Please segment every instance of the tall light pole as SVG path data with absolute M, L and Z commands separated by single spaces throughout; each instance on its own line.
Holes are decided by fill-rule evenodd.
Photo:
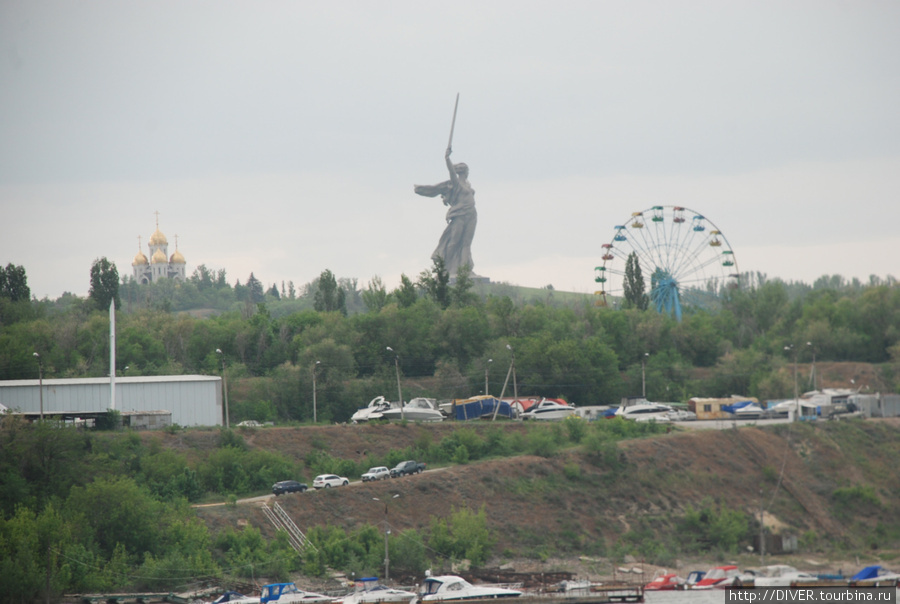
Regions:
M 384 559 L 385 569 L 385 581 L 389 581 L 389 559 L 388 538 L 390 534 L 390 527 L 388 521 L 388 504 L 390 500 L 383 501 L 376 497 L 372 497 L 373 500 L 384 504 L 384 515 L 385 535 L 384 539 L 385 543 L 385 555 Z M 391 499 L 395 499 L 401 496 L 398 494 L 394 494 Z
M 517 387 L 516 373 L 515 366 L 515 358 L 514 351 L 511 345 L 507 344 L 506 347 L 511 353 L 511 370 L 513 379 L 514 393 L 514 401 L 518 402 Z
M 515 361 L 514 352 L 511 345 L 507 344 L 506 347 L 511 353 L 511 362 L 502 388 L 501 393 L 493 412 L 492 421 L 496 420 L 502 400 L 505 394 L 509 379 L 511 375 L 513 376 L 514 386 L 514 402 L 517 402 L 517 393 L 515 381 Z M 510 406 L 511 410 L 513 408 L 511 404 Z
M 317 424 L 317 394 L 316 381 L 317 369 L 321 362 L 317 360 L 314 364 L 312 369 L 313 387 L 313 422 Z
M 224 403 L 225 419 L 225 425 L 226 429 L 230 429 L 227 383 L 226 378 L 226 373 L 225 356 L 221 349 L 216 348 L 216 354 L 220 356 L 222 364 L 223 392 Z
M 808 341 L 806 344 L 812 352 L 812 380 L 813 390 L 818 390 L 817 385 L 816 362 L 816 350 L 812 342 Z
M 385 348 L 392 353 L 395 354 L 395 367 L 399 402 L 401 410 L 401 421 L 405 421 L 405 415 L 404 406 L 401 387 L 399 369 L 399 357 L 392 348 L 389 346 Z
M 799 416 L 800 412 L 798 387 L 797 372 L 797 352 L 793 344 L 784 347 L 784 350 L 793 353 L 793 367 L 794 389 L 794 398 L 797 416 Z
M 485 366 L 485 387 L 484 392 L 485 396 L 489 396 L 489 390 L 488 392 L 489 384 L 489 366 L 491 362 L 492 364 L 492 359 L 487 359 Z
M 645 369 L 646 361 L 649 356 L 649 353 L 645 353 L 641 358 L 642 383 L 642 397 L 646 400 L 646 388 Z
M 40 410 L 40 419 L 43 420 L 44 419 L 43 406 L 43 398 L 42 375 L 42 359 L 39 353 L 35 352 L 34 351 L 33 356 L 37 359 L 39 368 L 39 388 Z

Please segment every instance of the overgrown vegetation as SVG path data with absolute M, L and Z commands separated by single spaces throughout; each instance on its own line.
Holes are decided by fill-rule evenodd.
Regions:
M 768 400 L 793 396 L 792 363 L 855 361 L 881 365 L 873 391 L 894 391 L 900 382 L 900 292 L 893 280 L 847 283 L 838 277 L 824 278 L 810 286 L 755 277 L 750 287 L 728 291 L 715 308 L 685 308 L 682 322 L 632 303 L 624 311 L 596 306 L 593 298 L 548 289 L 532 299 L 508 284 L 476 284 L 464 279 L 445 289 L 437 266 L 390 292 L 376 278 L 362 291 L 352 279 L 338 279 L 328 270 L 308 286 L 264 288 L 252 274 L 246 285 L 232 284 L 202 266 L 184 283 L 164 282 L 142 287 L 126 279 L 117 292 L 124 305 L 118 316 L 118 362 L 122 375 L 221 374 L 224 357 L 228 379 L 232 421 L 304 422 L 312 420 L 313 366 L 316 370 L 318 421 L 345 421 L 372 397 L 396 391 L 395 357 L 407 397 L 463 398 L 484 392 L 486 376 L 490 394 L 500 393 L 514 353 L 518 392 L 534 396 L 560 397 L 577 404 L 617 404 L 622 397 L 646 390 L 649 399 L 683 402 L 691 397 L 742 394 Z M 57 300 L 32 301 L 21 297 L 27 289 L 23 267 L 10 267 L 18 285 L 0 296 L 0 379 L 38 378 L 39 368 L 33 353 L 39 352 L 44 378 L 93 377 L 108 373 L 108 316 L 92 300 L 66 295 Z M 813 387 L 808 371 L 801 373 L 800 390 Z
M 229 501 L 267 491 L 276 480 L 332 472 L 357 477 L 371 465 L 390 465 L 413 456 L 433 464 L 454 463 L 535 452 L 550 455 L 557 450 L 599 437 L 606 443 L 659 432 L 660 427 L 617 420 L 590 425 L 577 418 L 566 426 L 529 425 L 523 434 L 498 426 L 477 430 L 463 426 L 436 442 L 424 437 L 413 447 L 355 461 L 333 457 L 323 442 L 301 461 L 292 461 L 282 453 L 249 447 L 239 432 L 221 430 L 212 449 L 194 448 L 181 452 L 161 446 L 159 439 L 143 440 L 134 432 L 91 432 L 51 421 L 31 423 L 7 416 L 0 426 L 0 479 L 3 487 L 0 491 L 0 569 L 17 586 L 0 597 L 0 602 L 19 602 L 43 591 L 48 563 L 52 573 L 52 593 L 106 591 L 130 589 L 178 589 L 203 580 L 264 575 L 279 579 L 299 570 L 320 576 L 328 566 L 354 572 L 376 572 L 383 559 L 383 539 L 377 527 L 368 526 L 350 533 L 338 527 L 315 528 L 308 535 L 318 550 L 300 558 L 283 538 L 266 542 L 252 526 L 239 531 L 228 529 L 213 538 L 190 510 L 189 503 L 211 498 Z M 433 518 L 425 531 L 404 531 L 390 537 L 391 560 L 398 572 L 420 573 L 429 560 L 467 560 L 482 565 L 492 553 L 494 541 L 483 510 L 457 509 L 448 517 Z

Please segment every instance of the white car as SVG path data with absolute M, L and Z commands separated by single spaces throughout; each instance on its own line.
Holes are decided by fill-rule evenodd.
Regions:
M 375 467 L 371 468 L 361 476 L 362 482 L 381 480 L 385 480 L 390 478 L 390 470 L 386 467 Z
M 315 478 L 313 482 L 313 488 L 317 489 L 344 486 L 348 485 L 349 481 L 346 477 L 342 477 L 332 474 L 328 474 L 324 475 L 320 475 Z

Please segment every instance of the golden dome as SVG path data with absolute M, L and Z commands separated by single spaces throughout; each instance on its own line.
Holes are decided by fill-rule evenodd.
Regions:
M 186 264 L 185 259 L 181 253 L 177 250 L 171 255 L 170 262 L 174 264 Z
M 163 233 L 157 228 L 155 232 L 154 232 L 149 241 L 149 245 L 154 246 L 163 245 L 167 245 L 167 240 Z
M 132 264 L 133 266 L 144 265 L 148 265 L 148 260 L 146 256 L 145 256 L 140 250 L 136 256 L 135 256 Z
M 151 260 L 151 264 L 168 263 L 165 254 L 158 248 L 154 253 Z

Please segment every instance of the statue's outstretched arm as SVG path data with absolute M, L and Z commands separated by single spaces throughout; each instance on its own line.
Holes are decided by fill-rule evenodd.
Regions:
M 459 184 L 459 180 L 454 168 L 452 161 L 450 160 L 450 156 L 452 152 L 452 149 L 449 145 L 445 152 L 445 160 L 450 176 L 450 180 L 451 184 L 455 187 Z

